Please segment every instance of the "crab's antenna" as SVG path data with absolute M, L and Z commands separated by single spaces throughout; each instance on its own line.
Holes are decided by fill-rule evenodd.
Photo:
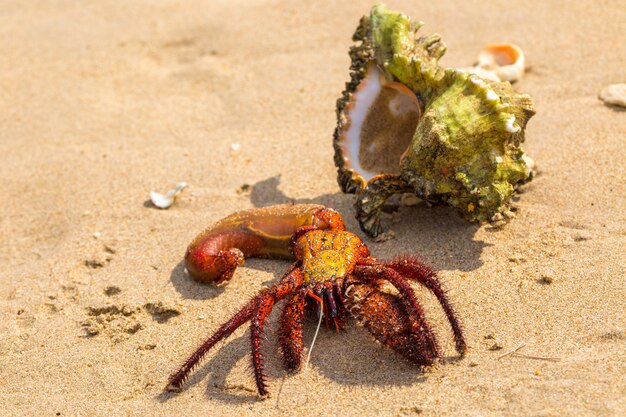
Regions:
M 319 330 L 321 326 L 322 319 L 324 315 L 323 303 L 323 299 L 319 298 L 318 299 L 320 303 L 320 311 L 319 318 L 317 326 L 316 331 L 308 351 L 307 358 L 305 364 L 305 369 L 308 369 L 308 366 L 314 345 L 319 332 Z

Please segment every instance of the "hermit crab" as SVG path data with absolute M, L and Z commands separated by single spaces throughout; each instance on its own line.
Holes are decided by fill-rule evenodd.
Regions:
M 420 37 L 417 33 L 422 23 L 413 21 L 404 14 L 391 11 L 382 5 L 375 5 L 368 16 L 362 18 L 352 38 L 357 44 L 350 49 L 351 65 L 351 78 L 337 104 L 338 123 L 334 135 L 335 163 L 338 168 L 338 181 L 344 193 L 357 193 L 356 207 L 358 220 L 364 232 L 376 236 L 381 232 L 380 215 L 383 206 L 389 197 L 397 193 L 413 193 L 430 203 L 445 203 L 458 209 L 469 220 L 482 222 L 494 220 L 509 212 L 510 200 L 517 187 L 531 180 L 533 164 L 520 147 L 525 137 L 525 125 L 535 112 L 531 96 L 516 93 L 508 82 L 489 81 L 463 70 L 439 67 L 438 61 L 447 49 L 438 34 Z
M 372 256 L 364 242 L 354 234 L 347 231 L 341 216 L 335 210 L 319 205 L 283 205 L 237 212 L 227 217 L 203 232 L 189 245 L 185 257 L 185 264 L 191 276 L 198 281 L 220 283 L 231 279 L 237 266 L 242 265 L 245 257 L 264 257 L 287 258 L 295 260 L 279 283 L 263 289 L 206 340 L 170 378 L 166 390 L 179 391 L 194 368 L 216 343 L 232 334 L 239 327 L 250 320 L 252 365 L 258 393 L 263 397 L 268 394 L 264 363 L 261 349 L 266 321 L 276 303 L 285 299 L 278 332 L 283 362 L 288 370 L 295 371 L 301 367 L 303 352 L 303 320 L 308 306 L 317 311 L 320 320 L 325 317 L 326 325 L 334 327 L 338 331 L 345 328 L 351 315 L 380 342 L 416 364 L 429 365 L 442 355 L 441 349 L 410 284 L 414 280 L 432 291 L 440 303 L 452 328 L 458 353 L 464 354 L 466 346 L 460 324 L 434 272 L 422 262 L 408 255 L 391 261 L 381 261 Z M 395 292 L 385 288 L 389 283 Z

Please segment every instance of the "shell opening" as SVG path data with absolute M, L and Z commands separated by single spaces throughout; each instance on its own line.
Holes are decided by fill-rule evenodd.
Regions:
M 525 70 L 525 58 L 524 53 L 520 47 L 514 44 L 488 44 L 483 48 L 478 57 L 478 64 L 472 67 L 462 68 L 461 70 L 477 75 L 486 80 L 498 82 L 504 81 L 515 82 L 520 80 L 524 74 Z
M 479 56 L 479 65 L 482 67 L 499 66 L 503 66 L 515 64 L 523 54 L 520 48 L 512 44 L 490 44 L 485 47 Z
M 387 82 L 382 72 L 372 63 L 368 67 L 366 76 L 352 96 L 346 108 L 346 116 L 348 120 L 340 135 L 340 141 L 346 166 L 368 181 L 378 174 L 398 174 L 400 170 L 400 158 L 409 145 L 411 141 L 421 114 L 421 106 L 414 92 L 403 84 L 396 82 Z
M 490 72 L 502 81 L 507 81 L 514 82 L 519 80 L 523 76 L 525 69 L 525 59 L 524 54 L 519 46 L 512 44 L 490 44 L 485 47 L 479 55 L 479 62 L 478 67 L 486 72 Z

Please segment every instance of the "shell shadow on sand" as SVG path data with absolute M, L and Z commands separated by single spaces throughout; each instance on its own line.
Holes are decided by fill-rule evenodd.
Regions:
M 334 208 L 342 213 L 349 229 L 359 235 L 370 247 L 374 255 L 389 257 L 402 254 L 411 254 L 419 256 L 438 270 L 470 272 L 482 266 L 481 254 L 484 248 L 490 244 L 480 241 L 474 240 L 474 236 L 479 227 L 464 220 L 450 207 L 428 207 L 425 203 L 412 207 L 403 207 L 397 202 L 390 202 L 385 210 L 395 212 L 393 222 L 386 218 L 385 222 L 392 223 L 388 228 L 395 233 L 394 246 L 399 249 L 387 255 L 383 252 L 388 250 L 387 243 L 378 243 L 359 230 L 358 224 L 353 216 L 354 210 L 351 196 L 339 192 L 332 194 L 324 194 L 314 198 L 292 199 L 279 190 L 280 176 L 275 176 L 258 182 L 250 187 L 250 200 L 255 207 L 264 207 L 269 205 L 294 203 L 303 204 L 321 204 Z M 184 270 L 184 264 L 181 260 L 171 272 L 170 279 L 175 289 L 186 299 L 211 299 L 221 294 L 224 290 L 224 286 L 207 285 L 194 281 Z M 246 261 L 246 267 L 272 272 L 279 277 L 289 264 L 282 261 L 274 261 L 251 259 Z
M 383 221 L 390 224 L 385 227 L 395 233 L 394 245 L 399 252 L 388 255 L 414 254 L 425 260 L 438 270 L 459 270 L 465 272 L 473 271 L 483 265 L 483 261 L 480 259 L 483 249 L 491 244 L 475 240 L 474 236 L 481 226 L 462 219 L 454 210 L 447 207 L 428 207 L 424 202 L 412 207 L 404 207 L 397 201 L 391 201 L 385 208 L 385 212 L 394 212 L 392 218 Z M 380 244 L 360 231 L 354 216 L 353 200 L 351 196 L 339 192 L 332 194 L 325 194 L 312 198 L 292 199 L 279 190 L 280 176 L 275 176 L 258 182 L 250 187 L 250 200 L 255 207 L 262 207 L 277 204 L 295 203 L 300 204 L 322 204 L 336 209 L 342 214 L 350 230 L 358 234 L 369 245 L 374 255 L 379 254 L 386 249 L 384 243 Z

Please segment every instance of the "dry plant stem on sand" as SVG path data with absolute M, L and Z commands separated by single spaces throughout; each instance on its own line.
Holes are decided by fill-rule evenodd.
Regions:
M 526 346 L 525 344 L 522 344 L 510 351 L 509 351 L 502 355 L 497 358 L 501 359 L 508 356 L 522 358 L 538 360 L 542 360 L 546 361 L 557 362 L 561 360 L 560 358 L 550 357 L 539 356 L 519 354 L 518 352 Z
M 521 349 L 525 347 L 525 344 L 521 344 L 516 348 L 503 354 L 498 357 L 498 359 L 501 359 L 507 356 L 511 355 L 515 353 Z
M 252 364 L 258 392 L 262 396 L 268 395 L 267 382 L 261 349 L 266 321 L 276 303 L 285 299 L 285 306 L 280 318 L 279 339 L 284 365 L 290 371 L 301 369 L 303 353 L 303 319 L 308 307 L 317 310 L 320 325 L 323 317 L 327 326 L 339 331 L 346 327 L 348 315 L 352 315 L 380 342 L 416 364 L 429 366 L 442 355 L 441 349 L 410 284 L 413 280 L 431 290 L 442 306 L 454 333 L 457 351 L 463 356 L 467 347 L 459 321 L 436 276 L 430 268 L 414 257 L 406 256 L 390 261 L 380 261 L 371 255 L 366 245 L 355 235 L 345 230 L 345 225 L 340 215 L 332 209 L 317 205 L 283 205 L 234 213 L 203 232 L 189 246 L 185 259 L 186 266 L 194 278 L 203 282 L 222 282 L 231 278 L 236 267 L 242 265 L 245 257 L 290 257 L 296 261 L 278 283 L 263 289 L 197 349 L 170 378 L 166 389 L 179 392 L 194 368 L 217 342 L 227 337 L 240 326 L 250 321 Z M 395 287 L 396 293 L 389 293 L 382 288 L 386 282 Z M 311 347 L 306 363 L 310 360 Z

